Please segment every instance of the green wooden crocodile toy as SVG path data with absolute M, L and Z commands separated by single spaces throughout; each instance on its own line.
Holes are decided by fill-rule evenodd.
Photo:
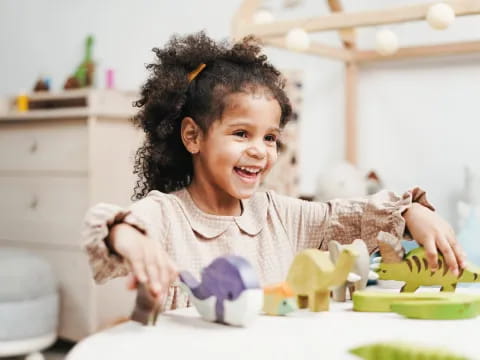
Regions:
M 458 282 L 465 283 L 480 282 L 480 267 L 476 266 L 472 264 L 468 264 L 464 269 L 460 269 L 458 276 L 455 276 L 449 269 L 442 255 L 438 254 L 438 268 L 435 272 L 430 270 L 428 264 L 424 248 L 420 247 L 412 250 L 403 258 L 394 248 L 394 240 L 385 233 L 380 233 L 378 239 L 382 257 L 382 261 L 376 269 L 380 280 L 391 280 L 404 281 L 405 285 L 402 287 L 401 292 L 414 292 L 421 286 L 441 285 L 441 291 L 455 291 Z
M 390 342 L 386 342 L 382 343 L 377 343 L 358 347 L 350 350 L 351 353 L 365 360 L 395 360 L 399 359 L 406 360 L 415 360 L 419 359 L 426 360 L 468 360 L 467 357 L 449 352 L 448 350 L 436 348 L 428 348 L 414 344 Z

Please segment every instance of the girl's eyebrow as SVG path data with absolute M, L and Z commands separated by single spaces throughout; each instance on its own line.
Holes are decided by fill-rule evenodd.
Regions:
M 282 129 L 281 129 L 278 127 L 274 127 L 267 129 L 272 132 L 276 132 L 280 134 L 282 133 Z
M 234 127 L 252 127 L 253 125 L 253 124 L 249 122 L 245 122 L 239 121 L 237 122 L 233 122 L 229 124 L 228 125 L 229 128 Z
M 231 124 L 230 123 L 227 127 L 229 128 L 238 127 L 251 127 L 255 126 L 251 123 L 247 122 L 236 122 Z M 268 129 L 268 131 L 272 131 L 280 133 L 283 131 L 278 127 L 272 127 Z

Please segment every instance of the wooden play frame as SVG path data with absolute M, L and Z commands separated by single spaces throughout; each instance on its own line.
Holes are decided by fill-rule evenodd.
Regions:
M 480 41 L 461 42 L 400 48 L 397 52 L 391 55 L 383 56 L 372 50 L 361 50 L 356 47 L 355 38 L 355 28 L 419 21 L 424 21 L 430 6 L 441 1 L 422 4 L 350 13 L 345 13 L 339 0 L 327 0 L 329 7 L 333 14 L 285 21 L 276 21 L 266 24 L 254 24 L 252 19 L 255 11 L 261 7 L 263 0 L 244 0 L 239 9 L 234 16 L 232 26 L 232 34 L 234 39 L 239 39 L 248 34 L 254 34 L 266 45 L 286 49 L 284 38 L 288 31 L 294 28 L 301 28 L 310 33 L 335 30 L 339 32 L 343 44 L 341 48 L 322 44 L 312 41 L 309 48 L 302 52 L 345 62 L 345 154 L 346 160 L 353 164 L 357 164 L 358 159 L 357 140 L 357 121 L 356 117 L 358 72 L 360 64 L 375 62 L 415 58 L 480 53 Z M 448 0 L 443 2 L 449 4 L 455 12 L 457 17 L 462 16 L 480 14 L 480 0 Z

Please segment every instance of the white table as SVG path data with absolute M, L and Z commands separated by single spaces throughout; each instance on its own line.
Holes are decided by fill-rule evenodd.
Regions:
M 293 313 L 286 317 L 261 316 L 248 328 L 237 328 L 203 321 L 194 308 L 182 309 L 168 312 L 160 316 L 155 326 L 146 327 L 134 322 L 127 322 L 91 336 L 78 343 L 67 356 L 67 360 L 144 359 L 192 360 L 197 359 L 276 359 L 307 359 L 316 360 L 359 359 L 348 353 L 348 349 L 373 342 L 399 340 L 417 343 L 428 346 L 439 346 L 476 359 L 480 359 L 480 317 L 464 320 L 412 320 L 393 313 L 368 313 L 354 312 L 350 301 L 346 303 L 337 303 L 332 301 L 330 312 L 313 313 L 303 310 Z M 458 289 L 457 291 L 470 292 L 475 290 Z

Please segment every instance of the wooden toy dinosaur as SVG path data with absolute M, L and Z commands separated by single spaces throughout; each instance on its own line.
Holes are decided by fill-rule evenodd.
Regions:
M 181 288 L 189 294 L 192 301 L 198 312 L 205 320 L 238 326 L 246 326 L 260 314 L 263 303 L 263 292 L 259 285 L 258 277 L 253 268 L 247 260 L 239 256 L 228 255 L 216 258 L 212 263 L 202 270 L 200 283 L 189 271 L 181 271 L 179 275 Z
M 270 286 L 264 288 L 264 302 L 263 311 L 268 315 L 278 315 L 282 316 L 294 311 L 298 308 L 297 307 L 294 294 L 290 287 L 286 283 L 282 283 Z
M 354 274 L 358 275 L 358 281 L 347 281 L 338 287 L 332 290 L 332 296 L 335 301 L 345 302 L 347 298 L 347 289 L 351 299 L 354 291 L 365 289 L 368 280 L 376 280 L 379 276 L 370 270 L 370 258 L 367 247 L 364 241 L 360 239 L 356 239 L 351 244 L 343 245 L 334 240 L 330 241 L 328 244 L 328 248 L 332 262 L 336 263 L 343 248 L 352 249 L 358 255 L 351 271 Z
M 428 293 L 424 292 L 416 293 L 395 293 L 387 292 L 359 291 L 354 293 L 353 298 L 353 307 L 354 311 L 369 312 L 394 312 L 409 318 L 420 319 L 424 319 L 447 320 L 472 318 L 480 315 L 480 296 L 472 294 L 445 292 L 440 292 Z
M 84 57 L 82 61 L 75 70 L 74 74 L 70 76 L 67 80 L 64 85 L 64 89 L 69 89 L 85 87 L 92 86 L 94 77 L 95 65 L 92 59 L 92 50 L 94 39 L 92 35 L 86 37 L 85 46 Z
M 331 260 L 328 252 L 315 249 L 307 249 L 298 253 L 291 264 L 287 277 L 287 282 L 296 295 L 299 308 L 305 308 L 308 306 L 310 310 L 315 312 L 324 311 L 328 311 L 329 307 L 330 290 L 335 287 L 344 283 L 348 276 L 357 256 L 352 250 L 347 249 L 343 249 L 340 254 L 337 263 L 334 265 Z
M 437 348 L 430 348 L 414 344 L 395 342 L 385 342 L 381 343 L 371 344 L 358 347 L 350 350 L 351 353 L 365 360 L 394 360 L 398 359 L 405 360 L 416 360 L 420 359 L 425 360 L 467 360 L 468 358 L 461 355 L 451 353 L 451 352 L 445 349 Z
M 378 238 L 382 260 L 376 270 L 381 280 L 391 280 L 404 281 L 405 285 L 402 287 L 401 292 L 414 292 L 421 286 L 441 285 L 441 291 L 455 291 L 458 282 L 480 282 L 480 267 L 468 263 L 465 268 L 460 270 L 458 276 L 455 276 L 449 269 L 442 255 L 438 254 L 438 268 L 435 272 L 430 270 L 428 264 L 424 248 L 420 247 L 412 250 L 403 258 L 394 248 L 397 240 L 382 233 Z

